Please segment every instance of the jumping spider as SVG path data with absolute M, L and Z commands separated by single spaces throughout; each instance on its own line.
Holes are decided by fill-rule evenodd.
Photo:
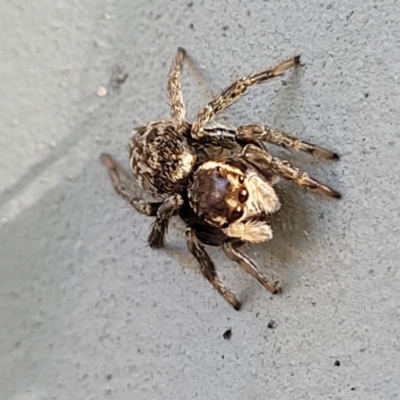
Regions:
M 259 125 L 243 125 L 235 129 L 212 123 L 213 118 L 241 97 L 249 87 L 266 81 L 281 74 L 288 69 L 299 64 L 300 57 L 296 56 L 270 69 L 237 80 L 211 101 L 196 115 L 192 124 L 185 121 L 185 110 L 179 81 L 186 52 L 179 47 L 169 75 L 168 90 L 171 106 L 171 120 L 155 121 L 137 129 L 131 139 L 129 147 L 131 168 L 142 189 L 160 201 L 156 202 L 147 202 L 138 194 L 132 179 L 112 157 L 106 154 L 102 154 L 102 162 L 108 169 L 115 191 L 141 213 L 155 218 L 149 238 L 150 247 L 162 247 L 170 218 L 177 213 L 187 225 L 186 237 L 189 250 L 199 263 L 202 273 L 225 299 L 238 311 L 240 304 L 232 292 L 219 280 L 214 265 L 205 249 L 204 245 L 221 246 L 227 257 L 236 262 L 273 294 L 278 291 L 277 286 L 269 281 L 258 269 L 254 262 L 237 249 L 245 242 L 256 243 L 268 241 L 273 237 L 269 219 L 281 206 L 274 187 L 280 176 L 330 197 L 340 198 L 340 194 L 287 162 L 273 156 L 267 151 L 263 142 L 302 151 L 327 159 L 338 159 L 338 155 L 316 145 L 302 141 L 283 132 Z M 219 148 L 228 150 L 224 155 L 216 155 Z

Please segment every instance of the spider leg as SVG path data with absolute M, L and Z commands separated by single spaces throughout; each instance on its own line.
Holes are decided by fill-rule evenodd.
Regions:
M 172 119 L 176 124 L 178 129 L 184 123 L 185 119 L 185 108 L 181 88 L 180 82 L 180 78 L 183 66 L 183 62 L 186 54 L 185 50 L 182 48 L 178 48 L 171 70 L 170 70 L 167 88 L 169 95 L 171 106 L 171 115 Z
M 264 286 L 269 291 L 274 294 L 280 290 L 272 283 L 260 272 L 255 264 L 252 260 L 237 249 L 232 243 L 227 242 L 222 245 L 223 250 L 228 258 L 235 262 L 239 264 L 244 271 L 249 274 Z
M 163 201 L 157 212 L 156 218 L 153 224 L 151 233 L 150 233 L 148 241 L 150 246 L 154 248 L 159 248 L 163 247 L 164 242 L 164 238 L 168 228 L 169 221 L 174 214 L 183 204 L 183 199 L 181 195 L 176 194 L 168 198 Z
M 188 228 L 186 231 L 187 244 L 189 250 L 199 263 L 201 271 L 206 278 L 212 285 L 224 298 L 235 310 L 239 310 L 241 306 L 240 302 L 236 298 L 234 294 L 228 289 L 227 289 L 219 279 L 217 275 L 215 267 L 204 247 L 201 243 L 197 237 L 195 232 L 193 228 Z
M 297 138 L 280 131 L 259 125 L 243 125 L 238 128 L 236 136 L 238 140 L 241 140 L 249 142 L 256 140 L 265 141 L 286 148 L 292 148 L 296 150 L 305 152 L 315 156 L 327 159 L 339 159 L 339 155 L 326 149 L 310 143 L 302 141 Z
M 115 191 L 139 212 L 148 216 L 155 216 L 156 218 L 153 224 L 152 229 L 148 240 L 151 247 L 159 248 L 163 246 L 164 239 L 168 226 L 169 221 L 172 216 L 179 208 L 183 203 L 183 198 L 179 195 L 175 195 L 168 198 L 161 202 L 147 202 L 136 194 L 138 189 L 133 178 L 129 176 L 125 170 L 108 154 L 101 154 L 101 160 L 108 170 Z
M 246 91 L 251 86 L 262 83 L 281 74 L 288 69 L 300 63 L 300 56 L 296 56 L 270 69 L 252 75 L 246 76 L 236 81 L 227 88 L 210 102 L 202 109 L 200 110 L 194 119 L 191 130 L 191 134 L 194 139 L 198 140 L 204 136 L 204 128 L 214 117 L 240 98 Z
M 144 199 L 137 195 L 138 189 L 133 178 L 108 154 L 101 154 L 101 160 L 108 170 L 109 175 L 113 186 L 118 195 L 119 195 L 130 204 L 139 212 L 148 216 L 156 216 L 158 210 L 162 204 L 162 202 L 146 202 Z
M 296 182 L 298 185 L 303 186 L 316 191 L 325 196 L 341 199 L 341 194 L 320 182 L 312 178 L 306 173 L 302 171 L 298 168 L 293 166 L 287 161 L 274 157 L 265 150 L 260 149 L 256 146 L 249 144 L 243 150 L 241 156 L 258 169 L 263 170 L 267 170 L 286 179 Z

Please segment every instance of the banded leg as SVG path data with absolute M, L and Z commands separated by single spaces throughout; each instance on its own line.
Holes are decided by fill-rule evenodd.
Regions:
M 259 125 L 241 125 L 237 131 L 237 139 L 250 142 L 255 140 L 266 141 L 273 144 L 290 149 L 291 148 L 308 153 L 312 155 L 327 159 L 333 159 L 338 160 L 339 158 L 338 154 L 308 142 L 304 142 L 297 138 L 289 135 L 283 132 Z
M 230 86 L 224 90 L 221 94 L 216 97 L 201 110 L 199 112 L 194 119 L 191 130 L 191 134 L 194 139 L 198 140 L 204 136 L 204 128 L 215 116 L 240 98 L 246 91 L 251 86 L 262 83 L 270 79 L 278 76 L 288 69 L 300 63 L 300 56 L 296 56 L 280 64 L 272 69 L 263 71 L 252 75 L 246 76 L 236 81 Z
M 168 227 L 169 221 L 174 214 L 183 204 L 183 200 L 180 194 L 176 194 L 163 201 L 157 212 L 155 221 L 154 221 L 151 232 L 148 239 L 150 246 L 154 248 L 159 248 L 163 247 L 165 235 L 167 231 Z
M 234 294 L 228 289 L 227 289 L 219 279 L 217 275 L 215 267 L 204 247 L 199 241 L 193 228 L 188 228 L 186 231 L 187 244 L 189 250 L 199 263 L 200 269 L 203 274 L 206 278 L 212 285 L 224 298 L 235 310 L 239 310 L 241 306 L 240 302 L 236 298 Z
M 233 244 L 228 242 L 223 244 L 222 248 L 228 258 L 240 265 L 240 266 L 245 272 L 249 274 L 259 282 L 269 291 L 274 294 L 278 293 L 279 289 L 272 283 L 260 272 L 255 264 L 251 259 L 235 248 Z
M 185 110 L 181 88 L 180 82 L 180 78 L 183 66 L 183 62 L 186 54 L 185 50 L 182 48 L 178 48 L 169 76 L 167 88 L 169 95 L 171 106 L 171 115 L 172 119 L 176 124 L 178 129 L 184 122 L 185 118 Z
M 158 210 L 162 204 L 162 202 L 147 202 L 142 198 L 137 195 L 138 189 L 133 178 L 108 154 L 101 154 L 101 160 L 108 170 L 109 175 L 113 186 L 118 195 L 119 195 L 130 204 L 139 212 L 148 216 L 156 216 Z
M 253 145 L 247 145 L 243 150 L 241 156 L 253 165 L 260 170 L 267 170 L 276 175 L 278 175 L 295 182 L 299 185 L 304 186 L 312 190 L 314 190 L 325 196 L 336 198 L 341 198 L 340 194 L 334 190 L 309 176 L 308 174 L 293 166 L 287 161 L 274 157 L 266 151 L 259 148 Z

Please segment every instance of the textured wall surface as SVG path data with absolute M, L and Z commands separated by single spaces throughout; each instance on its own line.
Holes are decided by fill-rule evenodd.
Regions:
M 49 1 L 23 2 L 15 0 L 1 3 L 0 144 L 0 398 L 8 400 L 58 399 L 364 399 L 400 399 L 400 276 L 399 269 L 400 113 L 400 6 L 394 1 L 359 1 L 347 6 L 333 2 L 251 1 L 201 1 L 169 2 L 158 0 Z M 225 258 L 219 249 L 210 250 L 222 278 L 244 303 L 241 312 L 234 312 L 203 278 L 186 249 L 182 228 L 178 222 L 171 224 L 166 251 L 151 250 L 146 242 L 151 220 L 138 214 L 115 195 L 98 155 L 105 150 L 127 165 L 126 144 L 133 127 L 168 115 L 166 76 L 177 46 L 185 46 L 193 61 L 184 67 L 183 88 L 189 119 L 211 97 L 234 79 L 269 66 L 299 52 L 305 65 L 279 79 L 254 89 L 223 115 L 230 124 L 265 123 L 340 152 L 340 162 L 324 162 L 305 155 L 270 148 L 344 193 L 342 201 L 331 201 L 284 182 L 281 186 L 283 209 L 273 220 L 275 237 L 270 243 L 245 248 L 264 270 L 282 281 L 283 294 L 272 297 L 264 288 Z M 117 66 L 130 75 L 118 88 L 112 77 Z M 107 87 L 107 96 L 98 96 L 98 87 Z M 221 337 L 228 328 L 233 332 L 229 341 Z

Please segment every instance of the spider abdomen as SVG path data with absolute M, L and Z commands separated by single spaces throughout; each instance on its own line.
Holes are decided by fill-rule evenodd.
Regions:
M 194 151 L 187 141 L 184 132 L 178 132 L 173 121 L 160 121 L 152 122 L 145 126 L 139 128 L 132 137 L 130 143 L 130 164 L 133 172 L 143 189 L 156 198 L 165 198 L 171 195 L 182 192 L 187 187 L 187 181 L 191 174 L 195 165 L 197 157 Z

